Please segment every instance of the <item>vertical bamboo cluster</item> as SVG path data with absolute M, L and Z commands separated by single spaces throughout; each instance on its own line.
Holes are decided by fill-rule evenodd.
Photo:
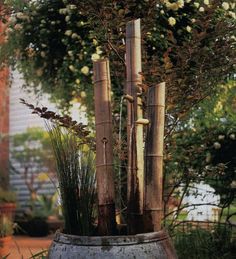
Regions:
M 126 71 L 127 75 L 126 88 L 126 92 L 129 97 L 127 107 L 127 131 L 128 153 L 128 171 L 127 194 L 128 203 L 127 204 L 129 234 L 134 234 L 140 231 L 139 227 L 142 228 L 143 200 L 144 165 L 143 144 L 143 124 L 136 124 L 137 120 L 143 117 L 142 102 L 140 95 L 141 91 L 139 86 L 142 82 L 141 71 L 141 40 L 140 19 L 134 20 L 128 23 L 126 27 Z
M 111 87 L 110 80 L 109 61 L 105 59 L 104 60 L 100 60 L 93 63 L 94 76 L 95 94 L 95 112 L 96 134 L 96 174 L 97 180 L 98 202 L 98 233 L 101 235 L 110 235 L 114 234 L 116 228 L 115 215 L 115 190 L 114 183 L 113 162 L 112 129 L 111 99 Z
M 147 134 L 145 152 L 146 159 L 145 174 L 145 206 L 144 210 L 145 218 L 145 232 L 158 231 L 161 229 L 161 222 L 163 210 L 162 193 L 163 187 L 163 153 L 164 131 L 165 107 L 165 83 L 163 82 L 153 87 L 149 88 L 148 95 L 148 104 L 147 108 L 148 116 L 150 123 L 148 127 Z

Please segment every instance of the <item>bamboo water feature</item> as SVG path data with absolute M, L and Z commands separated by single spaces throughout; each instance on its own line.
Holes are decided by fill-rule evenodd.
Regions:
M 127 76 L 126 95 L 122 97 L 127 100 L 128 111 L 127 122 L 128 154 L 128 181 L 127 185 L 128 191 L 127 200 L 128 208 L 127 215 L 128 235 L 116 236 L 115 207 L 115 193 L 113 165 L 111 98 L 111 89 L 109 69 L 109 61 L 105 59 L 94 62 L 95 113 L 96 133 L 96 169 L 98 200 L 98 236 L 75 236 L 62 233 L 57 233 L 49 251 L 49 259 L 66 258 L 86 258 L 90 259 L 109 258 L 128 258 L 147 259 L 151 258 L 164 259 L 177 259 L 176 254 L 168 234 L 161 229 L 162 207 L 162 179 L 164 126 L 165 82 L 150 88 L 148 92 L 148 118 L 144 120 L 142 110 L 139 84 L 141 84 L 141 43 L 140 20 L 136 20 L 127 24 L 126 43 L 127 57 L 126 55 Z M 144 176 L 144 151 L 143 130 L 144 124 L 147 129 L 147 136 L 145 150 L 145 179 Z
M 147 115 L 150 122 L 148 126 L 146 139 L 145 154 L 145 197 L 144 201 L 145 227 L 145 232 L 159 231 L 161 228 L 161 223 L 163 211 L 162 193 L 163 191 L 163 148 L 164 132 L 165 110 L 165 84 L 164 82 L 149 88 L 148 92 L 147 103 Z
M 143 194 L 144 172 L 144 155 L 143 124 L 137 124 L 136 121 L 143 118 L 142 101 L 140 96 L 141 92 L 140 85 L 142 83 L 141 68 L 141 40 L 140 19 L 134 20 L 128 23 L 126 27 L 126 83 L 127 105 L 127 138 L 128 148 L 127 191 L 127 214 L 128 230 L 131 235 L 142 231 L 143 219 L 142 220 L 143 212 Z
M 96 172 L 98 195 L 98 233 L 101 235 L 110 235 L 114 234 L 116 228 L 115 217 L 115 188 L 114 183 L 113 160 L 112 125 L 111 102 L 111 89 L 109 65 L 109 61 L 105 59 L 94 62 L 94 73 L 95 113 L 96 135 Z

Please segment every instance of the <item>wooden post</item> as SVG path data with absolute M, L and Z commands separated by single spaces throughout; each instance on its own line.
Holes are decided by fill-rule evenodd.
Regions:
M 114 184 L 113 161 L 112 125 L 111 102 L 111 87 L 110 80 L 109 61 L 105 59 L 103 60 L 99 60 L 93 63 L 94 78 L 95 92 L 95 111 L 96 133 L 96 176 L 97 180 L 98 202 L 98 231 L 99 235 L 113 235 L 116 229 L 115 214 L 115 189 Z
M 139 85 L 142 83 L 141 68 L 141 40 L 140 19 L 134 20 L 128 23 L 126 27 L 126 70 L 127 74 L 126 89 L 126 94 L 131 97 L 132 101 L 127 101 L 127 131 L 128 153 L 127 199 L 128 199 L 127 203 L 128 231 L 131 235 L 142 231 L 143 200 L 144 167 L 144 152 L 143 129 L 143 124 L 136 124 L 137 120 L 143 117 L 142 105 L 142 101 L 140 96 L 141 90 Z
M 149 88 L 148 95 L 147 106 L 147 110 L 148 114 L 149 124 L 147 132 L 147 137 L 145 151 L 146 162 L 145 165 L 145 197 L 144 201 L 145 205 L 145 232 L 159 231 L 161 228 L 161 224 L 163 209 L 162 195 L 163 185 L 163 153 L 164 131 L 165 107 L 165 83 L 163 82 L 153 87 Z

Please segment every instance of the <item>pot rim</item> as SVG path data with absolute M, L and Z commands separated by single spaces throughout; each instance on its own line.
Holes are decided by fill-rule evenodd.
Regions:
M 162 230 L 157 232 L 144 233 L 133 235 L 108 236 L 80 236 L 65 234 L 60 232 L 56 232 L 55 236 L 53 241 L 59 243 L 80 246 L 124 246 L 142 244 L 146 243 L 150 243 L 165 240 L 170 238 L 165 230 Z

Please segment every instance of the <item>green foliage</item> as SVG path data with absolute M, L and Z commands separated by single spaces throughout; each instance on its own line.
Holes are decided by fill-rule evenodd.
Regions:
M 69 234 L 84 235 L 91 235 L 93 230 L 95 202 L 95 178 L 94 157 L 93 153 L 86 151 L 84 146 L 80 144 L 80 141 L 69 129 L 61 128 L 59 126 L 48 124 L 48 129 L 57 165 L 57 177 L 58 177 L 60 193 L 62 201 L 63 214 L 65 222 L 65 232 Z
M 128 21 L 138 18 L 142 18 L 143 58 L 143 70 L 146 78 L 145 82 L 148 86 L 163 80 L 167 82 L 168 90 L 168 112 L 181 116 L 193 105 L 216 89 L 218 83 L 224 81 L 227 75 L 235 71 L 235 45 L 234 41 L 235 25 L 235 6 L 227 0 L 228 7 L 222 6 L 222 0 L 216 0 L 212 3 L 200 0 L 196 3 L 192 1 L 169 1 L 165 0 L 147 1 L 99 1 L 61 0 L 21 1 L 6 1 L 7 5 L 2 12 L 11 17 L 6 31 L 7 41 L 1 47 L 0 60 L 16 65 L 23 74 L 29 88 L 39 91 L 40 84 L 43 92 L 50 93 L 53 98 L 61 101 L 61 105 L 68 107 L 70 99 L 77 98 L 92 110 L 92 97 L 93 93 L 91 75 L 92 60 L 101 57 L 109 57 L 112 67 L 113 89 L 115 101 L 123 92 L 125 68 L 124 63 L 124 52 L 125 26 Z
M 0 237 L 4 237 L 12 235 L 14 231 L 14 225 L 11 219 L 5 215 L 1 215 L 0 218 Z
M 230 226 L 226 225 L 217 225 L 212 231 L 199 228 L 190 230 L 189 232 L 181 232 L 177 231 L 175 234 L 174 241 L 175 247 L 177 251 L 178 257 L 181 259 L 201 259 L 205 258 L 208 259 L 215 258 L 219 259 L 228 258 L 226 259 L 234 258 L 235 254 L 235 249 L 236 249 L 234 240 L 232 236 L 233 231 Z
M 189 193 L 189 188 L 192 183 L 203 182 L 210 184 L 220 196 L 220 205 L 223 209 L 229 207 L 235 201 L 236 187 L 235 189 L 236 173 L 236 159 L 234 150 L 236 149 L 236 133 L 235 100 L 236 87 L 235 82 L 231 80 L 227 84 L 219 85 L 216 95 L 206 99 L 200 103 L 197 107 L 193 108 L 185 118 L 185 120 L 179 122 L 172 134 L 168 136 L 167 141 L 165 163 L 165 193 L 166 209 L 169 207 L 167 203 L 171 196 L 176 197 L 179 201 L 179 208 L 182 208 L 181 202 L 183 197 Z
M 3 203 L 15 203 L 16 201 L 16 196 L 15 192 L 3 190 L 4 189 L 0 188 L 0 204 Z
M 50 140 L 47 132 L 39 128 L 28 128 L 26 132 L 16 134 L 12 136 L 11 161 L 11 168 L 13 173 L 21 174 L 22 177 L 30 193 L 31 202 L 35 202 L 37 192 L 42 186 L 46 182 L 55 174 L 55 164 L 52 151 L 50 144 Z M 18 171 L 14 166 L 14 162 L 19 163 L 22 171 Z

